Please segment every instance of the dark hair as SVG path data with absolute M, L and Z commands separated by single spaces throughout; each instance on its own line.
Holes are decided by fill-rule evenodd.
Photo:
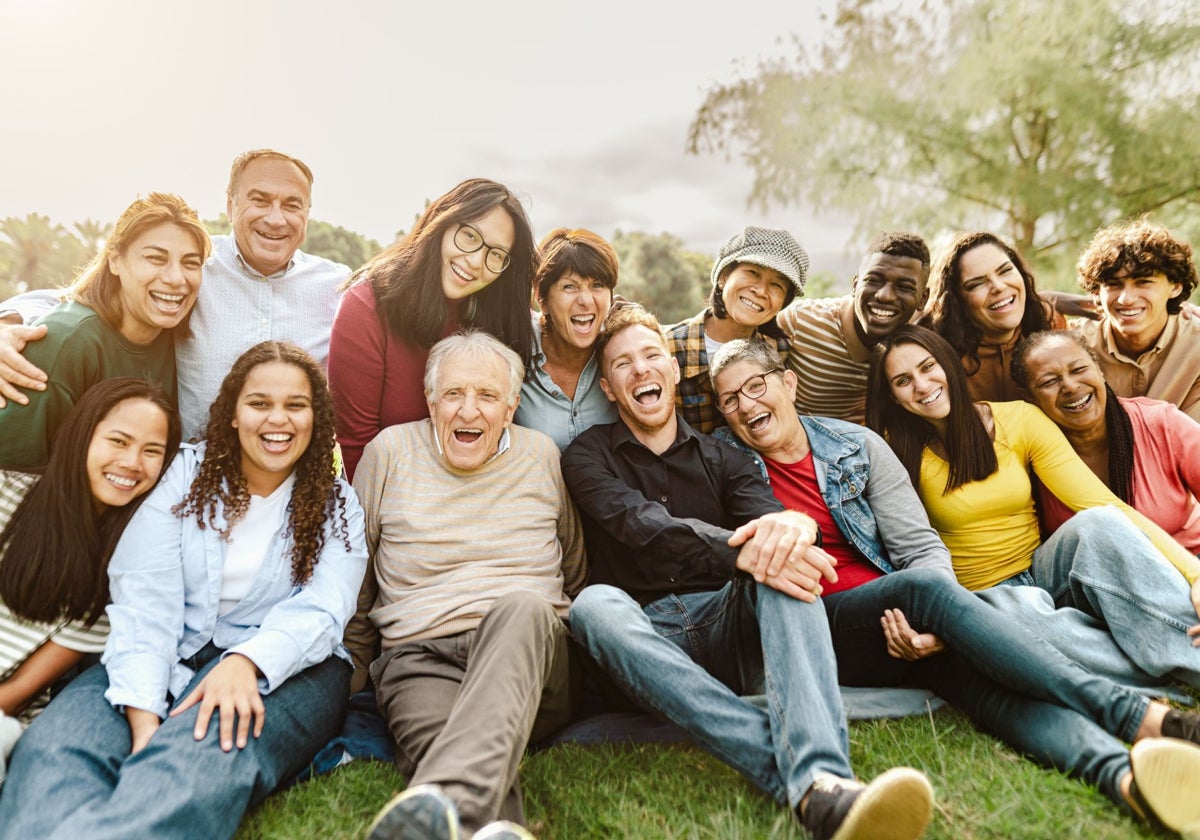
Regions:
M 241 446 L 237 431 L 233 426 L 239 394 L 253 368 L 265 363 L 280 362 L 294 366 L 306 374 L 312 393 L 313 427 L 310 443 L 293 468 L 295 481 L 288 507 L 287 533 L 293 539 L 290 555 L 293 584 L 302 585 L 310 579 L 325 541 L 323 524 L 327 516 L 337 516 L 334 532 L 350 551 L 346 504 L 334 472 L 335 440 L 333 406 L 325 375 L 319 364 L 307 353 L 291 343 L 265 340 L 241 354 L 222 383 L 217 397 L 211 406 L 205 436 L 206 450 L 200 468 L 185 497 L 171 509 L 180 519 L 194 515 L 200 528 L 218 528 L 218 515 L 225 521 L 219 533 L 227 541 L 234 526 L 246 515 L 251 498 L 241 466 Z
M 728 312 L 723 300 L 723 292 L 727 278 L 737 267 L 745 262 L 756 264 L 751 261 L 734 261 L 723 267 L 706 299 L 707 312 L 719 319 L 724 319 L 728 317 Z M 788 337 L 773 317 L 768 321 L 755 327 L 756 332 L 777 339 Z M 786 286 L 786 295 L 781 310 L 792 302 L 797 294 L 796 285 L 785 276 Z
M 125 314 L 120 278 L 110 268 L 110 259 L 125 253 L 132 243 L 146 231 L 164 224 L 174 224 L 192 237 L 204 261 L 211 254 L 211 240 L 198 215 L 181 197 L 168 193 L 153 192 L 144 197 L 139 197 L 122 212 L 104 245 L 66 291 L 64 297 L 86 305 L 95 311 L 103 323 L 112 330 L 119 331 Z M 172 331 L 176 335 L 190 336 L 189 326 L 191 309 Z
M 920 263 L 924 271 L 929 272 L 931 262 L 929 249 L 924 239 L 916 234 L 901 232 L 882 232 L 869 244 L 866 254 L 880 253 L 898 257 L 914 259 Z
M 1077 265 L 1078 283 L 1086 291 L 1095 295 L 1103 283 L 1117 276 L 1142 277 L 1162 273 L 1169 283 L 1179 283 L 1182 292 L 1167 301 L 1166 309 L 1171 314 L 1179 312 L 1183 302 L 1189 299 L 1197 284 L 1197 275 L 1192 248 L 1185 242 L 1176 238 L 1165 228 L 1143 219 L 1136 219 L 1099 229 L 1080 257 Z
M 591 231 L 584 229 L 557 228 L 545 236 L 538 245 L 538 265 L 534 278 L 534 286 L 537 299 L 544 299 L 553 285 L 562 277 L 572 273 L 581 277 L 598 281 L 611 290 L 616 288 L 619 277 L 619 262 L 616 252 L 608 241 Z
M 971 319 L 964 303 L 962 287 L 961 258 L 967 252 L 983 245 L 991 244 L 1002 250 L 1024 280 L 1025 299 L 1023 316 L 1019 326 L 1020 335 L 1027 335 L 1050 328 L 1053 323 L 1053 309 L 1037 294 L 1034 275 L 1017 251 L 991 232 L 974 232 L 959 235 L 934 261 L 930 278 L 930 301 L 928 312 L 918 323 L 935 331 L 949 342 L 969 373 L 974 373 L 979 367 L 978 348 L 983 336 L 982 331 Z
M 502 207 L 512 219 L 515 233 L 508 267 L 490 284 L 471 295 L 462 326 L 487 331 L 512 348 L 527 365 L 532 358 L 533 330 L 529 307 L 536 256 L 530 225 L 520 201 L 507 187 L 490 180 L 476 178 L 462 182 L 428 206 L 408 235 L 381 251 L 351 277 L 348 283 L 370 282 L 374 290 L 381 322 L 398 338 L 423 348 L 432 347 L 442 336 L 447 318 L 447 301 L 442 290 L 442 240 L 447 230 L 459 224 L 476 221 L 496 207 Z
M 233 200 L 236 194 L 238 183 L 244 170 L 251 162 L 261 159 L 271 159 L 284 161 L 295 166 L 306 181 L 310 192 L 309 203 L 311 203 L 311 191 L 314 179 L 311 169 L 299 159 L 271 149 L 256 149 L 241 153 L 235 158 L 231 167 L 230 177 L 227 186 L 227 200 Z
M 903 344 L 915 344 L 927 350 L 944 371 L 950 404 L 944 445 L 949 473 L 943 495 L 967 483 L 984 479 L 997 471 L 998 463 L 993 443 L 967 389 L 966 374 L 953 347 L 943 338 L 927 328 L 905 325 L 882 339 L 873 349 L 868 377 L 866 411 L 867 425 L 886 438 L 905 467 L 914 486 L 919 486 L 921 460 L 924 449 L 939 439 L 937 432 L 932 424 L 900 407 L 894 398 L 885 367 L 886 358 L 892 349 Z
M 1106 381 L 1105 386 L 1106 396 L 1105 423 L 1109 454 L 1109 485 L 1115 495 L 1128 504 L 1132 504 L 1135 444 L 1132 426 L 1128 413 Z M 1103 378 L 1103 372 L 1096 354 L 1083 337 L 1074 331 L 1041 331 L 1026 338 L 1015 348 L 1010 367 L 1010 376 L 1028 395 L 1032 395 L 1028 365 L 1028 356 L 1044 343 L 1056 337 L 1073 343 L 1087 354 Z
M 128 400 L 146 400 L 161 409 L 166 416 L 168 431 L 162 469 L 165 473 L 181 442 L 181 423 L 173 402 L 158 384 L 127 376 L 103 380 L 89 388 L 71 409 L 56 433 L 45 470 L 25 495 L 0 534 L 0 599 L 14 614 L 26 620 L 48 623 L 66 620 L 94 623 L 104 612 L 109 600 L 107 564 L 124 528 L 149 491 L 120 507 L 108 507 L 98 512 L 91 492 L 86 457 L 97 426 L 117 405 Z

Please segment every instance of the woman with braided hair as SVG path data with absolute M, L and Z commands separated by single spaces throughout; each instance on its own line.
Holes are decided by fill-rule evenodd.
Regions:
M 366 561 L 362 511 L 351 488 L 334 473 L 334 422 L 332 400 L 319 364 L 296 346 L 268 340 L 240 356 L 212 404 L 204 443 L 184 447 L 126 530 L 109 565 L 112 629 L 102 662 L 73 682 L 29 729 L 14 752 L 9 784 L 0 800 L 0 837 L 188 836 L 232 837 L 244 812 L 294 776 L 340 728 L 352 669 L 340 639 L 354 608 Z
M 1142 397 L 1130 398 L 1117 397 L 1107 383 L 1093 352 L 1082 337 L 1072 332 L 1041 332 L 1029 337 L 1016 348 L 1012 364 L 1012 377 L 1032 402 L 1060 427 L 1077 455 L 1115 495 L 1159 525 L 1194 554 L 1200 554 L 1200 459 L 1200 424 L 1171 403 Z M 1040 490 L 1038 510 L 1045 530 L 1052 533 L 1071 517 L 1074 512 L 1043 486 Z

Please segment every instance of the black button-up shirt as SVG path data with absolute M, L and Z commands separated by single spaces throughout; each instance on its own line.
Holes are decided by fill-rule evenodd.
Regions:
M 621 588 L 644 605 L 667 595 L 719 589 L 732 579 L 739 550 L 726 544 L 735 528 L 762 515 L 784 509 L 771 492 L 754 463 L 746 454 L 694 430 L 679 415 L 677 440 L 659 456 L 642 445 L 623 422 L 594 426 L 577 437 L 562 454 L 562 469 L 565 482 L 581 514 L 588 555 L 591 583 L 605 583 Z

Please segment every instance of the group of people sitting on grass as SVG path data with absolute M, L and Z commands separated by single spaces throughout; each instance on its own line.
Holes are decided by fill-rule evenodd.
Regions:
M 841 686 L 928 688 L 1025 756 L 1091 783 L 1126 813 L 1180 834 L 1200 830 L 1200 714 L 1156 699 L 1200 687 L 1200 323 L 1186 303 L 1198 280 L 1190 246 L 1142 220 L 1100 229 L 1078 262 L 1085 299 L 1040 294 L 1022 257 L 992 233 L 961 235 L 933 260 L 921 237 L 886 233 L 872 243 L 845 298 L 804 299 L 809 256 L 787 231 L 748 226 L 721 246 L 704 310 L 671 328 L 616 294 L 620 268 L 611 244 L 590 231 L 557 228 L 536 244 L 522 204 L 503 184 L 472 178 L 430 204 L 409 232 L 357 271 L 302 252 L 314 178 L 302 161 L 268 149 L 237 157 L 226 192 L 232 233 L 211 238 L 181 198 L 154 192 L 127 207 L 101 252 L 70 287 L 0 303 L 0 740 L 0 837 L 232 837 L 245 811 L 294 779 L 341 730 L 351 693 L 372 690 L 408 787 L 380 810 L 370 838 L 526 838 L 518 771 L 526 747 L 608 702 L 668 720 L 792 812 L 814 838 L 919 838 L 932 818 L 933 788 L 922 771 L 899 766 L 864 784 L 853 777 Z

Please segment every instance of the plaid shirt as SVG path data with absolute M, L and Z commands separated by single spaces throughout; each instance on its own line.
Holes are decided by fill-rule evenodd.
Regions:
M 692 318 L 667 328 L 670 348 L 679 365 L 681 377 L 676 393 L 677 408 L 689 425 L 699 432 L 710 434 L 717 428 L 727 425 L 724 416 L 716 409 L 711 381 L 708 373 L 709 363 L 705 341 L 704 320 L 712 311 L 705 309 Z M 774 339 L 776 348 L 782 358 L 786 361 L 790 345 L 785 338 Z

